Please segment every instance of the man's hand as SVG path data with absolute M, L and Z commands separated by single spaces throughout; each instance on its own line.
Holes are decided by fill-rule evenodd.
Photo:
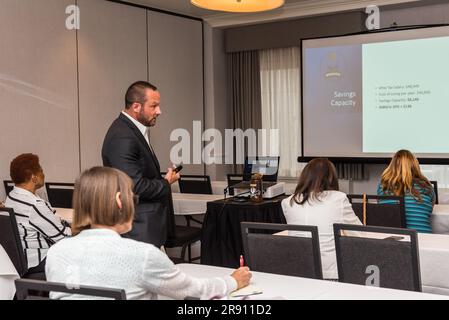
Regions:
M 166 173 L 165 178 L 169 183 L 171 185 L 178 181 L 180 179 L 180 175 L 179 173 L 175 173 L 173 168 L 168 168 Z

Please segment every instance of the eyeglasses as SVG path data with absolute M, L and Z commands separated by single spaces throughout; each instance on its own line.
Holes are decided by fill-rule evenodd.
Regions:
M 133 201 L 135 206 L 139 204 L 139 195 L 134 194 L 133 197 Z

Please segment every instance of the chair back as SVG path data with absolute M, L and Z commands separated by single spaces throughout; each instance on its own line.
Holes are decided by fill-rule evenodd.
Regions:
M 243 181 L 243 174 L 227 174 L 227 182 L 229 190 L 229 195 L 234 196 L 235 194 L 233 186 Z
M 437 181 L 430 181 L 431 185 L 432 184 L 435 195 L 435 204 L 439 204 L 438 193 L 438 185 Z
M 52 207 L 57 208 L 72 208 L 73 195 L 74 189 L 74 183 L 45 183 L 46 190 L 49 201 Z
M 103 288 L 91 286 L 70 286 L 66 284 L 56 283 L 38 280 L 20 279 L 15 280 L 17 296 L 17 300 L 48 300 L 48 298 L 44 298 L 40 296 L 35 296 L 36 292 L 49 292 L 68 293 L 74 295 L 86 296 L 111 299 L 116 300 L 126 300 L 126 292 L 122 289 L 117 289 Z
M 28 271 L 28 267 L 26 255 L 24 250 L 22 244 L 20 237 L 15 215 L 14 210 L 10 208 L 0 208 L 0 244 L 5 250 L 16 269 L 18 273 L 21 277 L 25 275 Z
M 388 196 L 366 195 L 366 225 L 370 226 L 374 226 L 398 228 L 406 228 L 406 221 L 404 197 L 398 196 Z M 363 207 L 363 195 L 358 195 L 350 194 L 348 196 L 355 214 L 359 217 L 360 221 L 364 222 Z
M 181 193 L 202 194 L 213 194 L 212 189 L 211 183 L 210 176 L 206 175 L 182 175 L 178 182 Z
M 334 231 L 336 250 L 339 281 L 353 284 L 375 286 L 385 288 L 414 291 L 421 291 L 421 285 L 418 246 L 417 232 L 413 230 L 380 227 L 334 224 Z
M 9 180 L 4 180 L 3 182 L 6 196 L 13 190 L 14 186 L 14 185 L 13 181 Z
M 304 226 L 281 224 L 274 224 L 242 222 L 241 226 L 244 254 L 247 264 L 251 270 L 276 274 L 317 279 L 322 279 L 322 269 L 319 242 L 317 226 Z M 295 235 L 283 234 L 275 234 L 284 231 L 294 231 Z

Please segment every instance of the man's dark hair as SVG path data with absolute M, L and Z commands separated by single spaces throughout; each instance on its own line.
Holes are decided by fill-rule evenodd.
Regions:
M 147 89 L 154 90 L 152 91 L 157 91 L 157 87 L 146 81 L 139 81 L 134 83 L 128 88 L 128 89 L 125 96 L 125 103 L 126 109 L 128 109 L 135 103 L 139 103 L 143 105 L 144 104 L 146 100 L 145 99 L 146 95 L 145 93 Z

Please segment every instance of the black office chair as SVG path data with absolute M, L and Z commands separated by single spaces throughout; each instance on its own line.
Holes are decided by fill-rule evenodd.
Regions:
M 283 224 L 274 224 L 242 222 L 241 226 L 244 255 L 247 264 L 251 270 L 255 271 L 292 276 L 303 277 L 317 279 L 322 279 L 322 269 L 319 242 L 317 226 L 303 226 Z M 294 231 L 299 233 L 295 235 L 278 235 L 272 234 L 282 231 Z
M 74 183 L 45 183 L 46 190 L 49 201 L 52 207 L 57 208 L 72 208 L 72 203 L 74 187 Z
M 187 222 L 187 226 L 176 225 L 172 198 L 170 197 L 168 212 L 167 229 L 168 229 L 167 236 L 167 240 L 165 244 L 164 243 L 165 248 L 174 248 L 181 247 L 181 258 L 170 257 L 174 263 L 183 263 L 187 262 L 190 263 L 194 261 L 198 260 L 202 257 L 199 257 L 192 258 L 191 245 L 196 242 L 200 241 L 201 235 L 201 227 L 195 227 L 190 225 L 190 220 L 193 220 L 202 223 L 192 218 L 193 217 L 185 216 Z M 185 259 L 186 249 L 188 254 L 188 260 Z
M 202 194 L 213 194 L 212 189 L 211 183 L 210 176 L 206 175 L 182 175 L 178 182 L 181 193 Z
M 227 182 L 229 190 L 229 195 L 234 197 L 235 193 L 234 189 L 235 188 L 231 187 L 243 181 L 243 174 L 227 174 Z
M 437 181 L 430 181 L 431 185 L 432 184 L 435 195 L 435 204 L 439 204 L 438 193 L 438 185 Z
M 9 180 L 4 180 L 3 182 L 6 196 L 13 190 L 14 186 L 14 185 L 13 181 Z
M 20 277 L 45 280 L 45 273 L 28 273 L 28 266 L 26 254 L 23 248 L 14 211 L 12 208 L 0 208 L 0 243 L 8 255 Z
M 413 230 L 379 227 L 372 227 L 353 225 L 334 224 L 334 231 L 336 250 L 339 281 L 352 284 L 378 286 L 385 288 L 414 291 L 422 292 L 421 284 L 417 232 Z M 362 232 L 368 232 L 372 234 L 383 234 L 385 238 L 374 237 Z
M 35 292 L 42 292 L 51 293 L 49 292 L 68 293 L 74 295 L 91 296 L 89 297 L 105 298 L 113 300 L 126 300 L 126 292 L 122 289 L 117 289 L 103 288 L 91 286 L 78 286 L 74 288 L 65 284 L 35 280 L 21 279 L 15 280 L 16 294 L 18 300 L 48 300 L 50 299 L 35 295 Z
M 366 195 L 366 225 L 373 226 L 401 228 L 406 228 L 406 221 L 404 197 L 396 196 L 388 196 Z M 362 223 L 363 221 L 363 195 L 358 195 L 350 194 L 348 197 L 352 205 L 353 210 Z

